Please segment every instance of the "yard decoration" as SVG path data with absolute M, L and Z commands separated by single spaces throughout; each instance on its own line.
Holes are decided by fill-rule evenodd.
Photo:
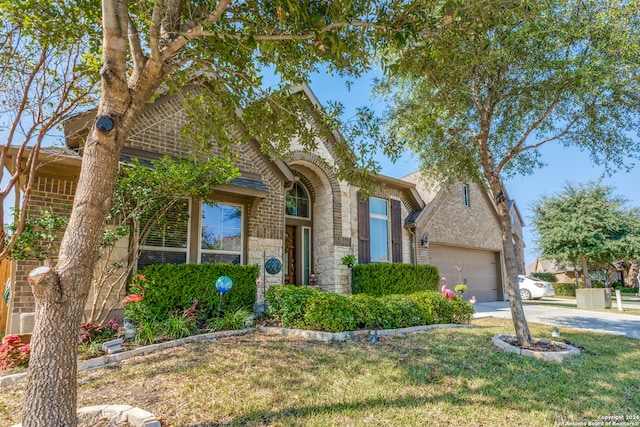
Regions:
M 455 293 L 449 289 L 447 289 L 447 286 L 448 282 L 446 278 L 447 277 L 442 277 L 440 281 L 444 283 L 441 289 L 441 293 L 451 300 L 455 299 Z
M 227 276 L 220 276 L 216 281 L 215 287 L 220 293 L 218 313 L 217 317 L 219 317 L 223 295 L 231 289 L 233 284 L 232 279 Z
M 143 299 L 145 294 L 145 288 L 141 285 L 140 281 L 145 282 L 147 280 L 144 275 L 138 274 L 132 278 L 132 285 L 140 289 L 142 294 L 130 294 L 123 298 L 122 302 L 123 308 L 126 303 L 133 302 L 139 302 Z

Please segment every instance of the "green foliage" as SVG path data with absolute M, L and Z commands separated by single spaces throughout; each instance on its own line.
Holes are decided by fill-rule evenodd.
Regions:
M 10 252 L 9 257 L 16 260 L 34 259 L 41 261 L 54 258 L 57 253 L 57 242 L 61 240 L 62 234 L 68 223 L 68 215 L 59 215 L 47 210 L 41 210 L 39 214 L 35 214 L 31 211 L 27 211 L 22 231 L 19 236 Z M 5 239 L 5 245 L 17 229 L 19 210 L 14 211 L 14 223 L 7 226 L 9 234 Z
M 136 335 L 134 339 L 136 343 L 143 345 L 147 345 L 153 343 L 156 339 L 160 332 L 161 324 L 154 321 L 149 321 L 138 324 L 136 328 Z
M 342 264 L 347 266 L 351 266 L 355 265 L 356 261 L 356 259 L 354 255 L 352 254 L 348 254 L 342 257 Z
M 391 264 L 361 264 L 354 266 L 352 277 L 352 289 L 354 294 L 365 293 L 376 296 L 399 294 L 410 294 L 416 292 L 429 290 L 436 291 L 440 279 L 437 268 L 433 266 L 424 266 L 396 263 Z
M 467 286 L 463 284 L 457 284 L 456 286 L 455 284 L 454 291 L 457 293 L 463 293 L 467 290 Z
M 533 277 L 535 277 L 541 280 L 553 283 L 557 281 L 555 274 L 548 272 L 535 272 L 530 275 Z
M 357 329 L 391 329 L 431 324 L 454 323 L 469 323 L 474 312 L 472 305 L 457 298 L 450 300 L 438 292 L 427 291 L 410 294 L 389 295 L 380 297 L 364 294 L 345 296 L 330 292 L 322 292 L 318 290 L 288 285 L 280 285 L 269 287 L 266 299 L 270 306 L 270 315 L 281 320 L 283 326 L 304 329 L 338 332 Z
M 317 291 L 307 302 L 304 308 L 304 317 L 303 315 L 305 329 L 326 331 L 329 332 L 340 332 L 356 329 L 357 323 L 357 317 L 356 307 L 347 296 L 331 292 L 321 292 Z
M 177 339 L 192 335 L 194 333 L 198 331 L 196 317 L 185 310 L 185 312 L 171 315 L 161 323 L 158 326 L 160 331 L 171 339 Z
M 88 341 L 84 342 L 80 342 L 78 345 L 78 352 L 79 358 L 84 359 L 89 359 L 99 357 L 103 354 L 102 347 L 102 342 L 98 341 Z
M 207 325 L 212 331 L 233 330 L 243 329 L 248 326 L 247 324 L 251 318 L 253 311 L 246 308 L 239 308 L 235 310 L 230 310 L 223 313 L 222 317 L 218 317 L 210 320 Z
M 284 327 L 301 328 L 304 326 L 304 315 L 307 302 L 311 297 L 316 295 L 318 291 L 305 287 L 297 287 L 293 285 L 280 285 L 276 286 L 270 286 L 267 290 L 265 300 L 269 305 L 269 314 L 280 319 Z
M 576 295 L 576 285 L 573 283 L 563 283 L 557 282 L 552 284 L 555 292 L 556 297 L 557 296 L 571 296 L 575 297 Z
M 593 182 L 580 185 L 567 184 L 561 192 L 552 196 L 546 196 L 534 204 L 532 223 L 535 231 L 538 235 L 537 244 L 544 258 L 580 266 L 584 256 L 589 264 L 605 263 L 621 259 L 634 259 L 640 257 L 640 214 L 637 209 L 625 209 L 626 200 L 613 194 L 613 188 Z
M 473 305 L 459 298 L 455 298 L 451 301 L 453 314 L 452 323 L 459 324 L 466 324 L 470 323 L 475 312 Z
M 542 163 L 538 145 L 556 142 L 575 145 L 591 152 L 592 159 L 597 163 L 632 164 L 640 143 L 636 136 L 640 128 L 639 99 L 629 100 L 629 94 L 635 93 L 640 75 L 638 5 L 623 1 L 604 4 L 597 0 L 580 1 L 554 1 L 498 3 L 474 2 L 452 16 L 450 7 L 423 4 L 425 12 L 431 6 L 434 19 L 448 20 L 449 24 L 441 27 L 437 37 L 427 34 L 417 36 L 411 43 L 385 44 L 380 52 L 386 76 L 377 82 L 376 91 L 391 104 L 386 117 L 390 143 L 384 147 L 393 154 L 411 148 L 417 153 L 424 171 L 437 182 L 451 182 L 456 180 L 484 182 L 484 176 L 531 172 Z M 490 155 L 493 161 L 483 163 L 481 154 Z
M 145 284 L 145 297 L 139 302 L 126 303 L 125 310 L 126 316 L 138 323 L 163 322 L 169 318 L 171 313 L 183 312 L 196 303 L 196 314 L 200 320 L 205 321 L 216 316 L 220 299 L 220 295 L 215 286 L 216 279 L 224 275 L 230 277 L 233 282 L 232 289 L 223 295 L 222 304 L 222 309 L 226 311 L 251 306 L 255 303 L 256 295 L 256 285 L 255 280 L 259 273 L 259 265 L 203 264 L 162 264 L 149 266 L 142 271 L 147 280 Z

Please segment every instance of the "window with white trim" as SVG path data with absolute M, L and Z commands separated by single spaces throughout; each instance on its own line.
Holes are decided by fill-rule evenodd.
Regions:
M 310 218 L 310 202 L 308 193 L 302 184 L 296 182 L 291 190 L 286 193 L 286 215 L 301 218 Z
M 150 226 L 146 237 L 142 243 L 140 255 L 138 261 L 138 269 L 140 270 L 151 264 L 177 264 L 186 263 L 189 244 L 189 230 L 190 224 L 189 217 L 190 201 L 186 199 L 177 203 L 161 218 L 154 224 Z M 141 232 L 145 234 L 145 229 L 149 219 L 142 218 L 140 226 Z
M 242 264 L 243 235 L 242 231 L 243 217 L 243 211 L 242 206 L 222 203 L 217 203 L 213 205 L 202 204 L 200 242 L 200 263 L 219 263 Z

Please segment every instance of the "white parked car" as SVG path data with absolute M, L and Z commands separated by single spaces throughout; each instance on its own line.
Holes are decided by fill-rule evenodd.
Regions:
M 518 275 L 521 298 L 524 300 L 535 299 L 539 299 L 543 297 L 552 297 L 556 294 L 551 283 L 530 276 Z

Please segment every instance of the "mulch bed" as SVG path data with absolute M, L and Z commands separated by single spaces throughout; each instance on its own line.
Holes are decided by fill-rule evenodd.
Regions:
M 534 351 L 547 352 L 555 352 L 566 351 L 566 348 L 554 342 L 543 341 L 539 340 L 532 340 L 532 346 L 522 346 L 518 345 L 517 338 L 509 336 L 510 337 L 503 337 L 502 339 L 509 344 L 520 348 Z

